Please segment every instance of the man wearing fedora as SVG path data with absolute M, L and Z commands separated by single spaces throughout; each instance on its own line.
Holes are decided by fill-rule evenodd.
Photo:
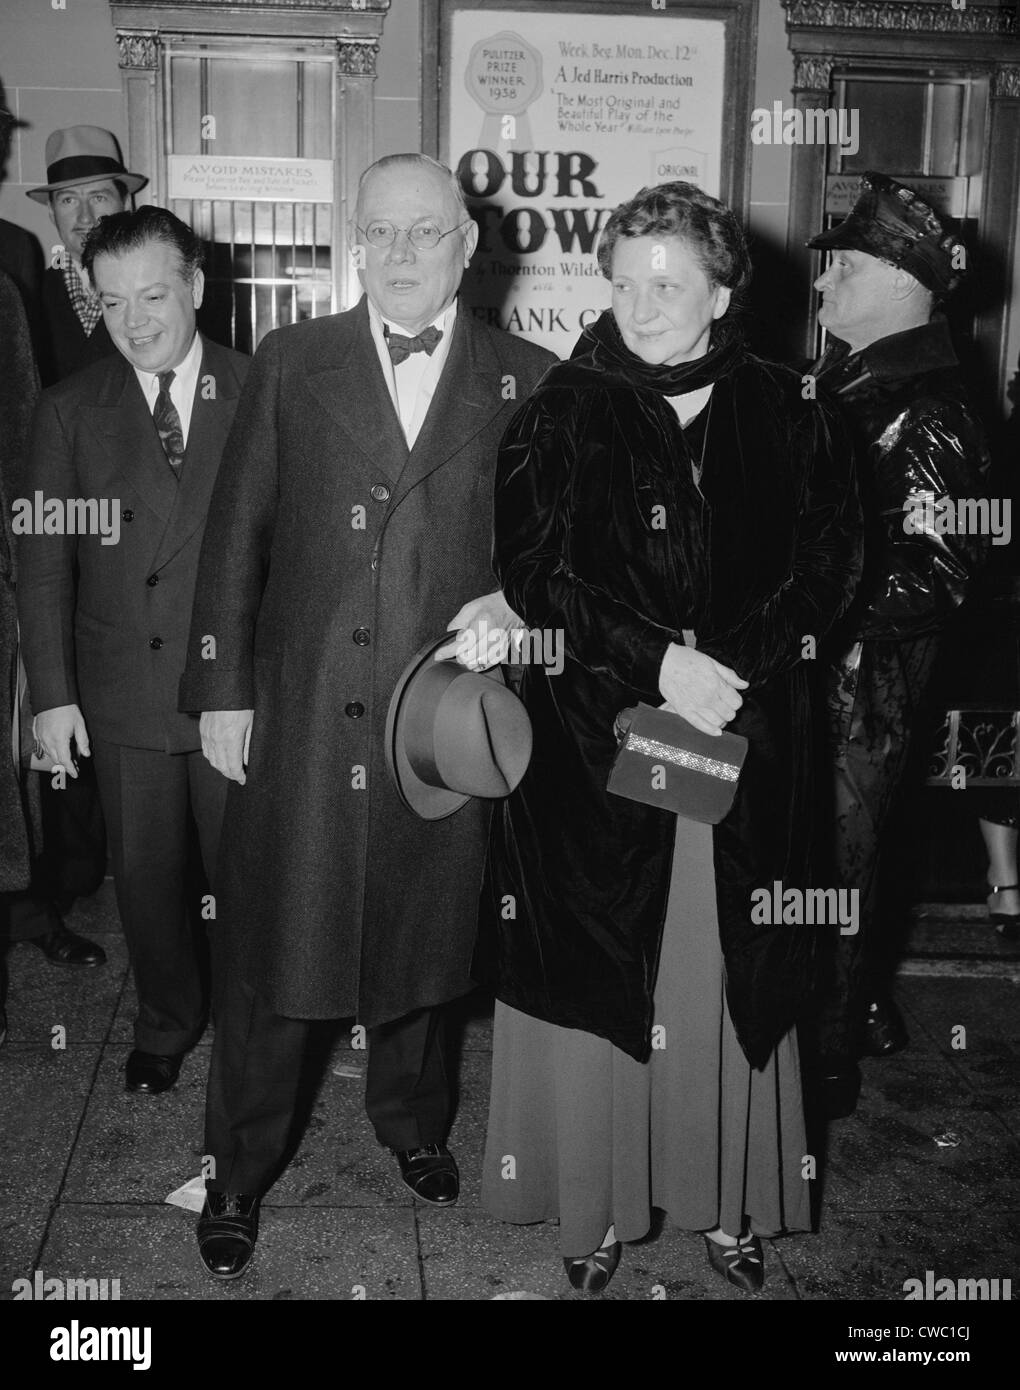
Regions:
M 814 288 L 823 295 L 817 318 L 831 339 L 811 373 L 842 405 L 856 434 L 866 523 L 865 565 L 859 591 L 831 646 L 828 700 L 834 774 L 836 886 L 860 891 L 858 931 L 832 936 L 827 962 L 830 972 L 821 997 L 818 1044 L 822 1104 L 830 1119 L 852 1114 L 860 1088 L 859 1056 L 887 1056 L 907 1045 L 906 1031 L 891 996 L 890 921 L 883 922 L 878 892 L 879 854 L 895 798 L 903 782 L 915 714 L 931 674 L 942 634 L 986 552 L 987 537 L 939 530 L 924 502 L 981 496 L 989 461 L 981 428 L 968 399 L 941 305 L 964 274 L 966 250 L 918 195 L 883 174 L 866 173 L 858 199 L 846 220 L 807 243 L 833 256 Z
M 12 267 L 11 272 L 22 290 L 42 385 L 48 386 L 82 366 L 116 351 L 102 319 L 99 301 L 82 275 L 81 260 L 83 238 L 101 215 L 123 209 L 131 193 L 146 182 L 141 176 L 126 174 L 113 134 L 95 127 L 80 126 L 54 132 L 47 140 L 48 185 L 28 191 L 35 201 L 48 204 L 60 238 L 60 250 L 39 281 Z M 41 950 L 51 964 L 79 969 L 103 966 L 106 952 L 96 943 L 67 927 L 65 919 L 75 898 L 96 891 L 106 874 L 107 843 L 92 765 L 84 764 L 77 779 L 58 791 L 46 777 L 40 778 L 43 838 L 33 859 L 31 887 L 8 899 L 7 921 L 10 940 L 30 942 Z M 7 265 L 13 239 L 0 222 L 0 263 Z M 8 114 L 0 110 L 0 130 Z M 36 239 L 21 233 L 37 249 Z
M 110 841 L 116 896 L 136 987 L 138 1007 L 125 1074 L 126 1090 L 153 1096 L 174 1086 L 184 1056 L 203 1032 L 205 1015 L 200 966 L 192 935 L 196 904 L 189 892 L 189 837 L 194 822 L 207 875 L 212 878 L 226 787 L 202 756 L 198 720 L 178 713 L 177 698 L 207 506 L 249 361 L 244 356 L 206 340 L 195 328 L 203 291 L 202 244 L 187 225 L 164 209 L 148 206 L 108 216 L 91 229 L 82 261 L 97 291 L 114 352 L 42 393 L 33 428 L 25 496 L 92 504 L 98 524 L 82 525 L 68 512 L 58 530 L 37 528 L 19 537 L 17 598 L 25 662 L 41 751 L 66 768 L 70 786 L 87 760 L 94 764 Z
M 147 183 L 147 177 L 126 171 L 114 134 L 96 126 L 82 125 L 53 131 L 46 142 L 47 183 L 27 191 L 27 196 L 48 207 L 58 235 L 57 248 L 43 276 L 42 299 L 43 328 L 40 373 L 44 388 L 116 350 L 104 323 L 99 301 L 81 272 L 83 240 L 101 217 L 127 209 L 130 197 Z
M 48 207 L 58 238 L 42 276 L 41 290 L 32 328 L 42 386 L 47 387 L 117 351 L 101 313 L 101 305 L 82 269 L 83 240 L 101 217 L 125 210 L 148 179 L 125 169 L 117 141 L 111 132 L 95 126 L 79 125 L 51 132 L 45 145 L 47 184 L 27 191 L 27 196 Z M 54 965 L 93 968 L 106 962 L 102 947 L 68 928 L 64 919 L 76 897 L 94 892 L 106 875 L 107 840 L 92 763 L 84 763 L 77 778 L 58 791 L 47 778 L 42 778 L 42 852 L 35 868 L 32 888 L 11 907 L 11 938 L 34 941 Z
M 409 659 L 432 660 L 444 629 L 505 631 L 514 620 L 499 593 L 491 593 L 491 496 L 497 446 L 514 411 L 554 359 L 548 352 L 474 320 L 456 297 L 478 235 L 451 171 L 423 155 L 405 154 L 383 158 L 363 174 L 349 238 L 365 294 L 354 310 L 273 331 L 258 349 L 224 458 L 204 544 L 180 707 L 202 713 L 203 744 L 213 765 L 231 779 L 219 865 L 216 913 L 225 953 L 218 963 L 217 1025 L 207 1104 L 206 1156 L 214 1165 L 197 1234 L 202 1258 L 212 1275 L 230 1279 L 244 1271 L 256 1243 L 260 1199 L 279 1172 L 291 1129 L 309 1021 L 353 1017 L 368 1032 L 367 1110 L 380 1143 L 395 1152 L 403 1180 L 417 1199 L 447 1207 L 459 1196 L 457 1165 L 445 1145 L 452 1113 L 440 1006 L 467 992 L 489 816 L 488 802 L 468 801 L 454 772 L 453 803 L 442 801 L 450 735 L 406 734 L 399 694 L 386 741 L 393 691 L 407 684 Z M 386 767 L 409 753 L 402 797 Z

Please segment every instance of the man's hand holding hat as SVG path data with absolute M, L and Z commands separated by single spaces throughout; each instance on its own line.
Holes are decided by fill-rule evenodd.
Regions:
M 511 633 L 523 626 L 522 620 L 507 603 L 501 591 L 496 591 L 465 604 L 448 625 L 447 631 L 457 631 L 456 639 L 444 645 L 434 654 L 437 661 L 455 659 L 471 670 L 484 671 L 504 661 L 509 651 Z

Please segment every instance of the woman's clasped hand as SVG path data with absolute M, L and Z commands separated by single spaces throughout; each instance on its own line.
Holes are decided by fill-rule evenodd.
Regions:
M 666 651 L 659 674 L 659 688 L 665 702 L 665 707 L 687 719 L 694 727 L 707 734 L 718 735 L 735 716 L 744 701 L 740 692 L 749 685 L 735 671 L 694 648 L 672 643 Z

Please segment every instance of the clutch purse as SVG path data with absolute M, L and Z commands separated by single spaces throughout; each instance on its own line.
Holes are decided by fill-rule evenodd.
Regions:
M 615 725 L 619 745 L 607 785 L 608 791 L 705 824 L 718 824 L 732 807 L 748 744 L 745 737 L 723 731 L 718 737 L 704 734 L 677 713 L 640 703 L 636 708 L 621 710 Z

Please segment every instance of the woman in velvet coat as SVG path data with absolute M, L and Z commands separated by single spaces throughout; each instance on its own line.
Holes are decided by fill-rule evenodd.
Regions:
M 495 822 L 476 975 L 493 982 L 498 1000 L 483 1203 L 502 1220 L 560 1220 L 561 1246 L 571 1283 L 590 1292 L 609 1282 L 623 1241 L 645 1235 L 651 1206 L 663 1206 L 676 1224 L 707 1230 L 710 1263 L 744 1289 L 760 1284 L 763 1255 L 754 1234 L 809 1226 L 801 1166 L 803 1121 L 792 1024 L 811 982 L 814 927 L 755 922 L 753 890 L 810 884 L 811 758 L 810 661 L 824 632 L 849 603 L 859 572 L 860 520 L 849 445 L 839 418 L 789 371 L 748 354 L 734 316 L 750 274 L 746 246 L 732 212 L 690 184 L 647 188 L 614 212 L 602 234 L 598 263 L 613 284 L 613 306 L 581 336 L 572 360 L 554 366 L 506 431 L 499 457 L 495 498 L 495 563 L 506 597 L 530 629 L 552 630 L 567 657 L 562 671 L 529 664 L 520 679 L 536 740 L 530 770 Z M 639 702 L 668 705 L 705 733 L 742 733 L 750 744 L 733 809 L 714 830 L 606 791 L 616 748 L 614 716 Z M 779 1186 L 753 1210 L 756 1176 L 733 1168 L 763 1147 Z M 696 1150 L 722 1179 L 682 1177 Z

